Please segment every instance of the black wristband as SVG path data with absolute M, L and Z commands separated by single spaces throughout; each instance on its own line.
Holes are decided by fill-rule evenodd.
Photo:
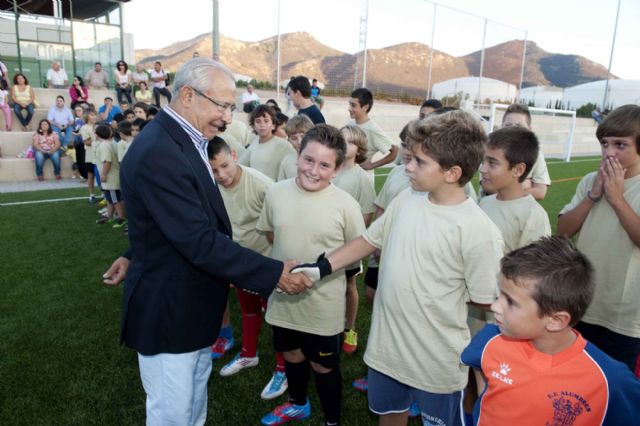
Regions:
M 596 203 L 601 200 L 602 196 L 598 197 L 594 197 L 591 192 L 591 190 L 590 189 L 587 193 L 587 198 L 594 203 Z
M 325 256 L 325 253 L 323 253 L 318 257 L 317 261 L 317 265 L 320 273 L 320 277 L 323 278 L 328 275 L 329 275 L 333 272 L 331 264 Z

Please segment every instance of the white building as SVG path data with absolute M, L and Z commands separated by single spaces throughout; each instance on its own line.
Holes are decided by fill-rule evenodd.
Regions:
M 564 90 L 563 101 L 565 108 L 570 109 L 577 109 L 586 104 L 591 103 L 601 107 L 603 102 L 606 80 L 600 80 L 571 87 Z M 612 109 L 627 104 L 640 104 L 640 80 L 628 80 L 617 79 L 609 81 L 607 100 L 607 105 L 603 106 L 607 109 Z
M 517 89 L 515 85 L 498 80 L 485 77 L 481 79 L 478 77 L 462 77 L 441 82 L 434 84 L 432 90 L 432 98 L 441 99 L 448 96 L 456 96 L 461 93 L 464 100 L 467 97 L 474 101 L 478 99 L 482 100 L 489 99 L 492 101 L 498 101 L 511 103 L 515 101 L 517 96 Z
M 557 101 L 563 102 L 563 88 L 552 86 L 535 86 L 521 89 L 519 96 L 519 102 L 525 104 L 533 103 L 533 106 L 540 108 L 555 108 Z

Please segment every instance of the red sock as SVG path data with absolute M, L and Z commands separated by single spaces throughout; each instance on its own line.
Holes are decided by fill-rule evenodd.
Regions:
M 284 358 L 281 352 L 276 351 L 275 355 L 276 359 L 276 364 L 275 371 L 280 372 L 284 372 L 285 370 L 285 363 Z
M 257 347 L 258 339 L 262 322 L 262 316 L 259 312 L 258 314 L 242 314 L 242 346 L 241 357 L 255 357 L 257 352 Z

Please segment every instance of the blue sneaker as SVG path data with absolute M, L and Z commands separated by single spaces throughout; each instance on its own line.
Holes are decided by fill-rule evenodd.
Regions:
M 416 401 L 413 401 L 410 406 L 409 411 L 409 417 L 417 417 L 421 415 L 421 411 Z
M 309 418 L 311 413 L 311 409 L 309 401 L 307 400 L 306 404 L 301 406 L 292 404 L 293 403 L 288 402 L 275 408 L 272 412 L 268 414 L 261 419 L 262 425 L 271 426 L 281 425 L 293 420 L 303 420 Z
M 211 355 L 210 355 L 212 359 L 218 359 L 224 357 L 225 353 L 234 347 L 235 343 L 235 339 L 231 336 L 229 339 L 218 337 L 215 343 L 211 347 Z
M 278 397 L 284 393 L 288 389 L 288 384 L 286 376 L 284 371 L 275 371 L 272 376 L 272 377 L 263 390 L 261 394 L 261 398 L 265 400 L 270 400 Z

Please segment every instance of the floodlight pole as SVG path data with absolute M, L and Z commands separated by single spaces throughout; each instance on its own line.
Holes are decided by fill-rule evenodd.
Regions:
M 212 33 L 212 58 L 219 61 L 220 56 L 219 23 L 219 0 L 213 0 Z
M 610 55 L 608 70 L 603 99 L 602 108 L 603 110 L 606 109 L 608 95 L 609 83 L 611 71 L 612 62 L 614 51 L 618 22 L 620 7 L 621 2 L 622 1 L 618 0 L 617 10 L 614 29 L 612 45 Z
M 17 55 L 18 61 L 18 65 L 20 73 L 23 72 L 21 56 L 20 40 L 19 31 L 19 16 L 17 1 L 13 0 L 14 15 L 14 19 L 16 36 Z
M 363 72 L 362 87 L 366 87 L 367 69 L 367 46 L 368 24 L 368 16 L 369 0 L 365 0 L 365 9 L 362 20 L 361 25 L 361 38 L 363 33 L 364 35 L 364 39 L 363 60 Z M 362 27 L 364 27 L 364 33 L 362 31 Z
M 426 99 L 431 99 L 431 85 L 432 75 L 433 55 L 434 45 L 435 31 L 436 21 L 437 3 L 434 3 L 433 6 L 434 11 L 433 12 L 432 28 L 431 41 L 429 60 L 428 73 L 427 86 Z
M 485 52 L 485 45 L 487 25 L 487 18 L 484 18 L 484 26 L 482 43 L 481 58 L 479 74 L 478 85 L 478 93 L 477 97 L 478 99 L 478 104 L 480 104 L 482 100 L 481 95 L 481 91 L 483 71 L 484 66 Z
M 280 99 L 280 90 L 281 66 L 281 41 L 280 20 L 281 2 L 282 1 L 278 0 L 277 13 L 277 60 L 276 83 L 276 99 Z
M 521 69 L 519 86 L 518 93 L 518 97 L 519 101 L 521 101 L 521 97 L 520 95 L 522 88 L 525 69 L 526 52 L 527 48 L 528 36 L 528 31 L 525 31 L 525 36 L 523 48 L 522 63 Z

